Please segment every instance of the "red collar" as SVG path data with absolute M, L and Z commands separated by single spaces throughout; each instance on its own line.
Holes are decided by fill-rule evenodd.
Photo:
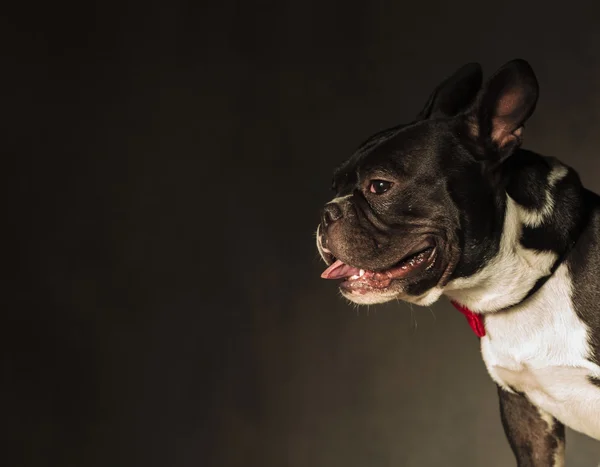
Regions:
M 483 315 L 474 313 L 466 307 L 455 302 L 451 301 L 452 305 L 465 316 L 470 326 L 475 334 L 480 338 L 486 335 Z

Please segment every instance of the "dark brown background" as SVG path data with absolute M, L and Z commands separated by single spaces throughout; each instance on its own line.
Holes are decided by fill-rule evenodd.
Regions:
M 373 131 L 413 118 L 436 83 L 467 61 L 481 61 L 487 73 L 516 56 L 529 60 L 538 74 L 542 96 L 526 135 L 527 146 L 575 165 L 588 185 L 599 191 L 600 23 L 589 3 L 568 2 L 555 10 L 548 4 L 468 2 L 366 2 L 359 4 L 285 0 L 276 2 L 185 2 L 30 4 L 8 7 L 3 15 L 3 99 L 6 165 L 6 289 L 0 332 L 2 359 L 0 413 L 7 466 L 151 467 L 234 466 L 280 467 L 498 466 L 515 465 L 499 423 L 495 390 L 479 357 L 477 341 L 464 320 L 445 300 L 427 310 L 402 304 L 355 309 L 338 297 L 334 285 L 321 280 L 313 235 L 321 204 L 329 198 L 330 171 Z M 600 461 L 600 444 L 570 432 L 568 443 L 569 466 L 588 466 Z

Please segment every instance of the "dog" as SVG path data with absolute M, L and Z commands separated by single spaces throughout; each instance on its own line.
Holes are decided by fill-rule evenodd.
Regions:
M 539 92 L 538 80 L 529 62 L 518 58 L 505 64 L 484 82 L 480 64 L 466 64 L 438 85 L 414 120 L 372 135 L 333 173 L 334 198 L 324 206 L 317 232 L 317 249 L 328 266 L 321 276 L 326 279 L 340 279 L 339 289 L 345 298 L 357 304 L 376 304 L 398 299 L 419 305 L 430 305 L 444 295 L 466 316 L 480 340 L 481 353 L 488 372 L 498 389 L 502 425 L 519 466 L 563 466 L 566 426 L 600 441 L 600 197 L 583 187 L 576 170 L 556 159 L 522 148 L 524 126 L 535 110 Z

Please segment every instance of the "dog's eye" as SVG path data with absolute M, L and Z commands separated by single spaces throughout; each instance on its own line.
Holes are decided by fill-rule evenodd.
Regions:
M 369 185 L 369 190 L 371 193 L 378 194 L 382 194 L 386 192 L 391 188 L 392 184 L 392 183 L 387 181 L 381 180 L 372 180 Z

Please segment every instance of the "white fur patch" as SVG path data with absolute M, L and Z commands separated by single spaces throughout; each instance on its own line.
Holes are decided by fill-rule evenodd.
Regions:
M 507 195 L 505 216 L 502 236 L 498 253 L 483 269 L 468 277 L 456 279 L 448 284 L 444 291 L 446 295 L 475 312 L 492 312 L 504 308 L 520 301 L 535 284 L 538 279 L 549 274 L 558 256 L 551 252 L 545 252 L 524 248 L 520 242 L 523 226 L 538 227 L 551 215 L 554 209 L 554 201 L 553 190 L 556 184 L 568 174 L 568 168 L 558 162 L 548 175 L 544 206 L 538 210 L 530 210 L 520 205 Z
M 319 224 L 316 231 L 316 241 L 317 249 L 324 262 L 325 260 L 325 254 L 323 253 L 330 253 L 330 251 L 321 244 L 320 229 L 320 224 Z
M 551 467 L 564 467 L 565 449 L 564 440 L 558 440 L 558 445 L 554 454 L 553 458 L 553 462 Z M 547 424 L 547 433 L 551 433 L 554 429 L 556 424 L 556 420 L 553 416 L 546 412 L 538 408 L 538 412 L 543 421 Z
M 347 299 L 356 304 L 363 305 L 369 305 L 385 303 L 398 298 L 398 294 L 396 291 L 392 292 L 388 291 L 380 291 L 363 294 L 357 291 L 348 292 L 346 291 L 342 291 L 342 295 Z
M 443 289 L 439 287 L 434 287 L 423 294 L 418 296 L 412 296 L 408 295 L 400 297 L 401 300 L 405 301 L 421 306 L 427 306 L 431 305 L 439 299 L 443 292 Z
M 549 274 L 551 269 L 558 257 L 555 253 L 538 251 L 524 248 L 520 242 L 523 224 L 521 219 L 527 216 L 525 210 L 507 195 L 504 225 L 498 253 L 484 268 L 469 277 L 456 279 L 448 283 L 444 290 L 446 295 L 475 312 L 492 312 L 504 308 L 520 301 L 535 284 L 539 278 Z
M 338 204 L 343 201 L 353 196 L 353 194 L 350 194 L 340 197 L 333 198 L 332 200 L 325 204 Z
M 591 350 L 588 343 L 588 329 L 574 311 L 571 296 L 572 281 L 567 266 L 563 264 L 538 292 L 521 305 L 516 306 L 507 312 L 486 314 L 485 326 L 487 334 L 481 340 L 482 355 L 489 373 L 493 380 L 509 392 L 512 388 L 527 395 L 533 404 L 571 428 L 600 440 L 600 389 L 591 383 L 588 378 L 600 376 L 600 367 L 588 360 Z
M 438 300 L 442 293 L 442 289 L 437 287 L 431 289 L 419 296 L 404 294 L 400 291 L 388 292 L 378 292 L 361 295 L 358 293 L 353 293 L 343 292 L 343 295 L 348 299 L 355 303 L 362 305 L 367 305 L 383 303 L 396 299 L 422 306 L 429 306 Z
M 522 222 L 529 227 L 537 227 L 541 226 L 546 218 L 552 213 L 555 204 L 552 192 L 554 186 L 568 174 L 568 168 L 563 165 L 556 165 L 551 171 L 547 179 L 547 187 L 545 195 L 545 203 L 541 210 L 531 210 L 521 207 L 519 214 Z

